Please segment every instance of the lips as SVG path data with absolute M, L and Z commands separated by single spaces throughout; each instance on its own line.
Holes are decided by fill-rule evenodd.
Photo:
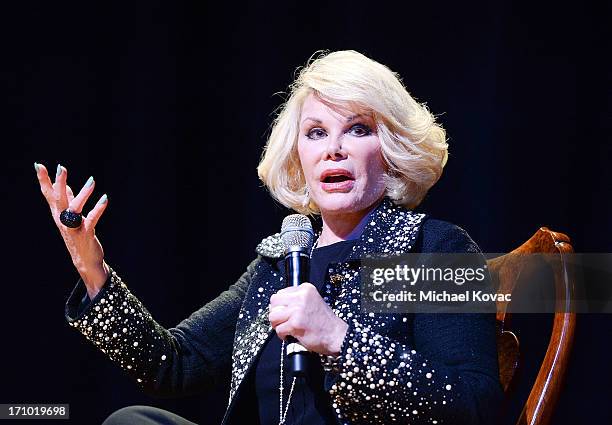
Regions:
M 349 170 L 343 169 L 337 168 L 339 169 L 332 169 L 326 170 L 321 174 L 320 181 L 326 183 L 333 183 L 340 182 L 348 180 L 354 180 L 354 176 Z
M 346 192 L 351 190 L 354 184 L 355 179 L 352 173 L 345 169 L 341 169 L 332 169 L 326 170 L 320 175 L 321 186 L 324 191 L 329 192 Z

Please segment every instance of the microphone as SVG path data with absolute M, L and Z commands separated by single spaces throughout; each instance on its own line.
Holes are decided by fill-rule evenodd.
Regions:
M 283 220 L 281 228 L 281 239 L 285 248 L 285 272 L 287 280 L 287 286 L 298 286 L 303 282 L 308 280 L 310 255 L 314 239 L 314 234 L 310 220 L 305 215 L 299 214 L 293 214 L 288 216 Z M 307 349 L 298 343 L 294 337 L 290 336 L 286 338 L 288 343 L 287 348 L 289 370 L 293 377 L 305 376 L 307 372 Z

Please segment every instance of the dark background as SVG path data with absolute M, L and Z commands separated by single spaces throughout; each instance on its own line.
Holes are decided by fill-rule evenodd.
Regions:
M 178 400 L 155 400 L 140 393 L 127 377 L 63 320 L 63 303 L 78 278 L 35 180 L 33 161 L 44 163 L 53 173 L 58 161 L 68 169 L 68 182 L 77 191 L 91 174 L 96 180 L 95 199 L 108 192 L 109 205 L 97 228 L 109 264 L 115 268 L 163 326 L 171 327 L 224 289 L 241 274 L 260 238 L 277 231 L 286 211 L 273 202 L 257 178 L 255 169 L 277 106 L 296 69 L 318 49 L 356 49 L 400 73 L 411 94 L 428 105 L 448 131 L 451 155 L 443 176 L 419 209 L 464 227 L 486 252 L 501 252 L 515 247 L 543 225 L 569 234 L 578 252 L 610 252 L 611 208 L 609 67 L 609 10 L 584 3 L 499 2 L 473 3 L 298 2 L 246 4 L 231 2 L 59 2 L 23 2 L 0 9 L 2 105 L 2 221 L 6 234 L 2 250 L 2 331 L 0 403 L 71 403 L 71 423 L 98 424 L 115 409 L 132 404 L 153 404 L 202 423 L 220 423 L 227 399 L 227 387 L 211 395 Z M 554 424 L 610 423 L 610 349 L 612 316 L 580 315 L 572 360 Z M 541 317 L 525 324 L 523 348 L 541 345 L 549 337 Z

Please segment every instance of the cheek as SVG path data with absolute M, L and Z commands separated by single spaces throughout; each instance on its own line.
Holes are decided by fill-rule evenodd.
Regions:
M 383 159 L 382 154 L 379 143 L 373 146 L 372 146 L 364 153 L 366 172 L 369 178 L 375 180 L 379 180 L 381 176 L 385 174 L 386 170 L 386 166 Z
M 298 152 L 298 156 L 304 173 L 307 178 L 310 176 L 310 172 L 314 166 L 313 159 L 315 155 L 313 154 L 312 149 L 308 149 L 306 144 L 298 141 L 297 148 Z

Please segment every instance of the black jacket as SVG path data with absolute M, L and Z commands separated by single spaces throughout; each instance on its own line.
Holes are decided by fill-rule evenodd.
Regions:
M 352 424 L 406 423 L 411 424 L 489 424 L 496 411 L 502 394 L 498 376 L 494 314 L 362 314 L 359 308 L 360 286 L 358 260 L 368 254 L 380 253 L 399 254 L 413 251 L 432 252 L 479 252 L 478 247 L 461 228 L 396 206 L 386 197 L 373 213 L 347 262 L 330 266 L 325 280 L 336 292 L 331 306 L 337 315 L 350 325 L 342 345 L 339 370 L 326 372 L 325 384 L 339 423 Z M 80 279 L 66 303 L 66 319 L 132 377 L 147 393 L 159 395 L 191 394 L 215 387 L 231 368 L 231 387 L 224 423 L 230 423 L 240 401 L 240 392 L 258 354 L 273 330 L 268 320 L 268 304 L 270 296 L 285 286 L 282 272 L 277 266 L 283 249 L 277 234 L 262 240 L 256 250 L 258 255 L 238 281 L 217 297 L 170 330 L 160 326 L 112 268 L 107 282 L 93 301 L 79 314 L 79 305 L 86 291 Z

